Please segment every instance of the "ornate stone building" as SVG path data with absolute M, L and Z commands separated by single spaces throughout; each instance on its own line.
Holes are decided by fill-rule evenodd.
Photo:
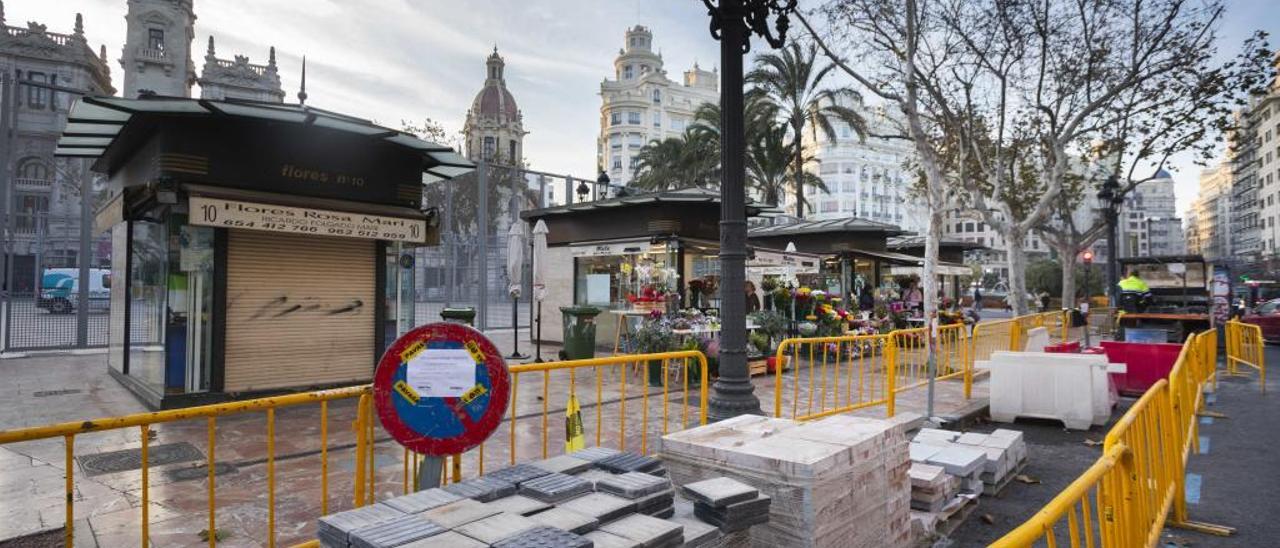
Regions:
M 6 286 L 15 291 L 29 291 L 33 283 L 36 256 L 48 267 L 73 265 L 79 242 L 80 196 L 86 182 L 84 161 L 54 158 L 55 144 L 67 120 L 68 108 L 79 94 L 114 94 L 105 48 L 95 51 L 89 46 L 81 16 L 77 15 L 71 33 L 50 32 L 45 24 L 29 21 L 25 26 L 9 25 L 0 1 L 0 71 L 13 79 L 11 111 L 4 119 L 11 123 L 12 133 L 8 161 L 12 177 L 1 178 L 0 185 L 0 211 L 5 213 L 4 251 L 14 257 L 15 276 L 23 281 Z M 30 84 L 52 85 L 69 91 L 60 91 Z
M 519 166 L 523 164 L 523 138 L 527 133 L 523 128 L 522 114 L 511 92 L 507 89 L 504 74 L 505 64 L 496 47 L 486 61 L 486 78 L 482 88 L 477 94 L 464 122 L 463 133 L 465 137 L 465 153 L 468 159 L 503 165 Z
M 166 96 L 190 97 L 192 85 L 196 83 L 197 77 L 191 54 L 195 16 L 192 0 L 129 0 L 126 18 L 126 39 L 120 63 L 124 71 L 124 97 L 136 98 L 144 91 Z
M 692 121 L 697 108 L 705 103 L 719 104 L 718 76 L 717 72 L 702 70 L 696 63 L 691 70 L 684 72 L 682 83 L 669 80 L 663 66 L 662 54 L 654 52 L 652 32 L 645 27 L 638 25 L 625 31 L 625 45 L 614 60 L 615 78 L 602 81 L 600 91 L 602 102 L 597 156 L 599 166 L 608 173 L 613 185 L 623 185 L 632 179 L 638 152 L 648 142 L 682 135 L 685 129 Z
M 201 98 L 218 100 L 230 98 L 282 103 L 284 96 L 276 63 L 275 47 L 270 47 L 267 65 L 251 64 L 247 56 L 235 55 L 233 60 L 220 59 L 215 56 L 214 36 L 210 36 L 205 61 L 199 81 L 201 89 Z

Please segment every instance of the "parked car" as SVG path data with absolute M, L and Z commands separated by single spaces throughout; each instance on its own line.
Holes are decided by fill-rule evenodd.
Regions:
M 1273 343 L 1280 343 L 1280 298 L 1265 302 L 1254 308 L 1254 310 L 1245 314 L 1242 319 L 1243 322 L 1259 325 L 1261 330 L 1263 339 Z
M 79 268 L 51 268 L 44 271 L 41 282 L 41 289 L 35 306 L 54 314 L 70 314 L 76 309 L 79 298 Z M 109 269 L 89 269 L 89 295 L 88 310 L 108 310 L 110 301 L 111 274 Z

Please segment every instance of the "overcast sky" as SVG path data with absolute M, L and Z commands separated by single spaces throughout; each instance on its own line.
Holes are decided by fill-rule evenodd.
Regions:
M 268 47 L 275 45 L 287 101 L 296 101 L 302 55 L 307 55 L 308 104 L 370 119 L 397 129 L 403 120 L 435 119 L 451 130 L 460 130 L 465 114 L 484 79 L 484 59 L 496 44 L 507 62 L 506 80 L 524 115 L 526 157 L 535 169 L 592 178 L 595 168 L 595 138 L 599 128 L 599 81 L 612 73 L 612 60 L 623 43 L 624 29 L 637 23 L 650 27 L 673 80 L 696 61 L 706 68 L 718 64 L 718 44 L 707 34 L 708 18 L 699 0 L 195 0 L 196 18 L 193 58 L 199 71 L 209 35 L 214 35 L 219 58 L 248 55 L 254 63 L 266 63 Z M 71 32 L 76 11 L 82 13 L 90 45 L 106 44 L 115 87 L 122 88 L 122 72 L 118 62 L 124 41 L 126 0 L 10 0 L 4 3 L 7 24 L 22 25 L 30 19 L 48 25 L 51 32 Z M 1280 8 L 1271 0 L 1232 0 L 1223 28 L 1224 45 L 1233 50 L 1259 24 L 1272 33 L 1273 45 L 1280 34 Z M 1173 165 L 1180 212 L 1195 196 L 1200 168 L 1184 157 Z

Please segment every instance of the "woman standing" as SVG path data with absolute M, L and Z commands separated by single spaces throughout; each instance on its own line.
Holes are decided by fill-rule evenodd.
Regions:
M 746 313 L 758 312 L 761 308 L 761 303 L 760 299 L 756 293 L 756 289 L 753 282 L 749 280 L 745 281 L 746 304 Z

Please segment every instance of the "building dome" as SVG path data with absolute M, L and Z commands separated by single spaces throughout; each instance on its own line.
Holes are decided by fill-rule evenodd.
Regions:
M 1169 172 L 1162 168 L 1157 171 L 1153 176 L 1154 179 L 1172 179 L 1172 175 Z
M 493 52 L 486 60 L 487 70 L 487 76 L 484 86 L 477 94 L 473 102 L 471 110 L 474 115 L 481 118 L 489 117 L 512 121 L 518 120 L 520 115 L 517 104 L 513 96 L 506 87 L 503 73 L 504 69 L 504 61 L 498 53 L 495 45 Z
M 518 118 L 519 110 L 513 95 L 503 86 L 486 84 L 473 100 L 472 111 L 476 116 L 485 117 L 505 118 L 511 120 Z

